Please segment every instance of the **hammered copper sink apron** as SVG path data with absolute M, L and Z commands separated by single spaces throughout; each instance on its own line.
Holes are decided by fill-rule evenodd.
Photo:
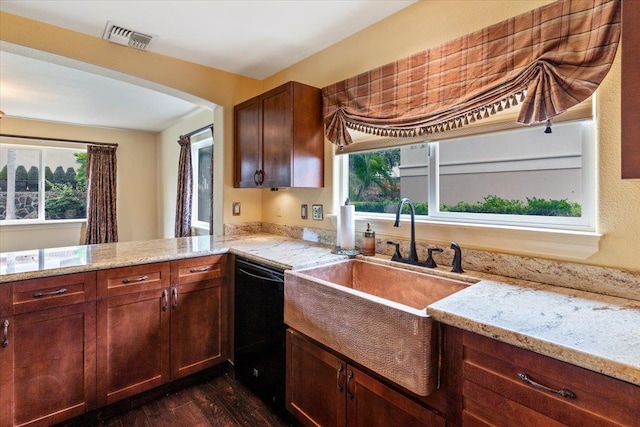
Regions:
M 425 310 L 428 305 L 467 287 L 469 283 L 408 270 L 357 260 L 348 260 L 323 266 L 285 272 L 285 295 L 284 320 L 289 326 L 418 395 L 425 396 L 434 391 L 437 385 L 438 335 L 434 322 Z

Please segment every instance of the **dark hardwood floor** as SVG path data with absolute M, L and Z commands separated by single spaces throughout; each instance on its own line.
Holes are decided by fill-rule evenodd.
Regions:
M 300 427 L 298 423 L 289 416 L 283 417 L 276 413 L 238 382 L 225 374 L 216 377 L 147 402 L 130 410 L 99 422 L 74 422 L 62 424 L 66 426 L 87 426 L 92 425 L 110 427 L 230 427 L 240 426 L 263 427 Z

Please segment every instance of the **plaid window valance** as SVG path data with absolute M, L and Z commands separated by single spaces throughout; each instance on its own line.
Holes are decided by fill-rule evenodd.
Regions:
M 397 137 L 427 135 L 463 126 L 522 102 L 517 122 L 527 124 L 544 122 L 586 99 L 594 92 L 608 72 L 614 59 L 621 32 L 621 0 L 561 0 L 419 53 L 323 88 L 323 110 L 327 138 L 339 147 L 352 143 L 348 128 L 376 135 Z

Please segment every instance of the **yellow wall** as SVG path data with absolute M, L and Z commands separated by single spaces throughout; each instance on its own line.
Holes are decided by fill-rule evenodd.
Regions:
M 119 241 L 146 240 L 156 238 L 157 219 L 156 198 L 157 188 L 156 133 L 70 125 L 48 122 L 13 118 L 6 116 L 0 123 L 0 133 L 99 142 L 118 143 L 117 156 L 118 177 L 117 182 L 117 208 Z M 0 226 L 0 251 L 7 251 L 84 244 L 84 223 L 62 225 L 52 224 L 37 226 Z
M 332 150 L 328 144 L 325 176 L 326 188 L 313 190 L 290 189 L 274 192 L 266 190 L 233 190 L 232 105 L 291 79 L 320 87 L 417 52 L 550 2 L 551 0 L 520 1 L 492 0 L 459 0 L 454 2 L 430 0 L 419 2 L 333 46 L 261 82 L 155 54 L 123 49 L 98 39 L 5 14 L 1 15 L 0 38 L 10 42 L 67 56 L 160 83 L 211 101 L 222 107 L 219 120 L 224 132 L 224 219 L 225 223 L 259 221 L 332 229 L 330 222 L 302 221 L 299 216 L 300 203 L 325 205 L 325 213 L 332 213 L 334 206 Z M 598 231 L 604 234 L 598 253 L 583 261 L 589 264 L 640 270 L 640 183 L 620 180 L 620 67 L 619 57 L 599 90 L 597 99 L 599 159 Z M 232 201 L 242 202 L 242 216 L 230 216 Z
M 319 87 L 332 83 L 404 57 L 424 49 L 441 44 L 449 40 L 551 2 L 547 0 L 535 1 L 479 1 L 475 0 L 439 1 L 430 0 L 419 2 L 380 22 L 265 80 L 265 88 L 270 88 L 287 81 L 304 78 L 307 83 Z M 598 185 L 597 210 L 598 232 L 603 234 L 598 252 L 581 263 L 635 270 L 640 270 L 640 182 L 620 180 L 620 49 L 615 63 L 597 93 L 598 141 Z M 263 208 L 265 212 L 265 218 L 277 223 L 288 223 L 317 227 L 318 223 L 300 222 L 298 212 L 300 203 L 311 203 L 311 199 L 324 204 L 325 211 L 333 212 L 334 194 L 328 189 L 321 193 L 297 191 L 272 193 L 264 193 Z M 269 206 L 280 205 L 288 206 L 292 216 L 280 218 L 269 216 Z M 332 229 L 326 219 L 322 227 Z

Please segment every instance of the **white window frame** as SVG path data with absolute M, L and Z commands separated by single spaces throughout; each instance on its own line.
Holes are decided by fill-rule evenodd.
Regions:
M 597 128 L 595 119 L 584 121 L 582 136 L 582 175 L 583 197 L 581 218 L 485 214 L 457 212 L 440 212 L 438 192 L 438 144 L 430 144 L 429 169 L 435 172 L 429 182 L 429 216 L 416 216 L 416 231 L 417 239 L 429 242 L 449 242 L 453 240 L 473 246 L 519 254 L 561 257 L 571 259 L 585 259 L 597 252 L 601 235 L 597 232 L 596 213 L 597 174 L 596 145 Z M 399 228 L 393 227 L 395 214 L 356 212 L 357 231 L 364 231 L 368 222 L 375 226 L 378 233 L 394 237 L 407 237 L 409 226 Z M 334 195 L 336 206 L 343 204 L 348 195 L 348 155 L 335 155 L 335 163 L 334 183 L 338 189 Z M 406 224 L 409 220 L 409 215 L 402 215 L 402 222 Z
M 198 179 L 199 173 L 198 151 L 203 148 L 212 147 L 212 156 L 213 154 L 213 137 L 210 136 L 196 142 L 191 142 L 192 170 L 193 174 L 192 203 L 192 214 L 191 223 L 193 228 L 209 231 L 210 225 L 208 221 L 200 221 L 197 219 L 198 209 Z M 211 133 L 208 128 L 207 132 Z
M 434 179 L 429 179 L 429 213 L 428 218 L 435 221 L 449 221 L 463 223 L 474 223 L 505 226 L 543 228 L 580 231 L 595 231 L 595 195 L 596 191 L 595 132 L 595 124 L 593 120 L 580 121 L 582 140 L 582 195 L 581 206 L 582 214 L 580 218 L 572 217 L 499 214 L 490 214 L 440 211 L 439 195 L 439 172 L 440 164 L 438 160 L 439 140 L 429 144 L 429 170 L 434 172 Z M 539 127 L 541 133 L 544 128 Z
M 38 166 L 39 170 L 38 187 L 38 219 L 26 219 L 0 220 L 0 226 L 28 225 L 41 224 L 61 224 L 78 222 L 85 223 L 87 218 L 60 219 L 48 220 L 45 217 L 45 199 L 46 195 L 45 184 L 45 175 L 46 151 L 87 152 L 86 148 L 80 149 L 76 148 L 56 147 L 45 145 L 38 145 L 28 144 L 30 145 L 3 143 L 4 148 L 8 147 L 15 148 L 19 150 L 26 150 L 37 151 L 39 154 L 39 162 Z

